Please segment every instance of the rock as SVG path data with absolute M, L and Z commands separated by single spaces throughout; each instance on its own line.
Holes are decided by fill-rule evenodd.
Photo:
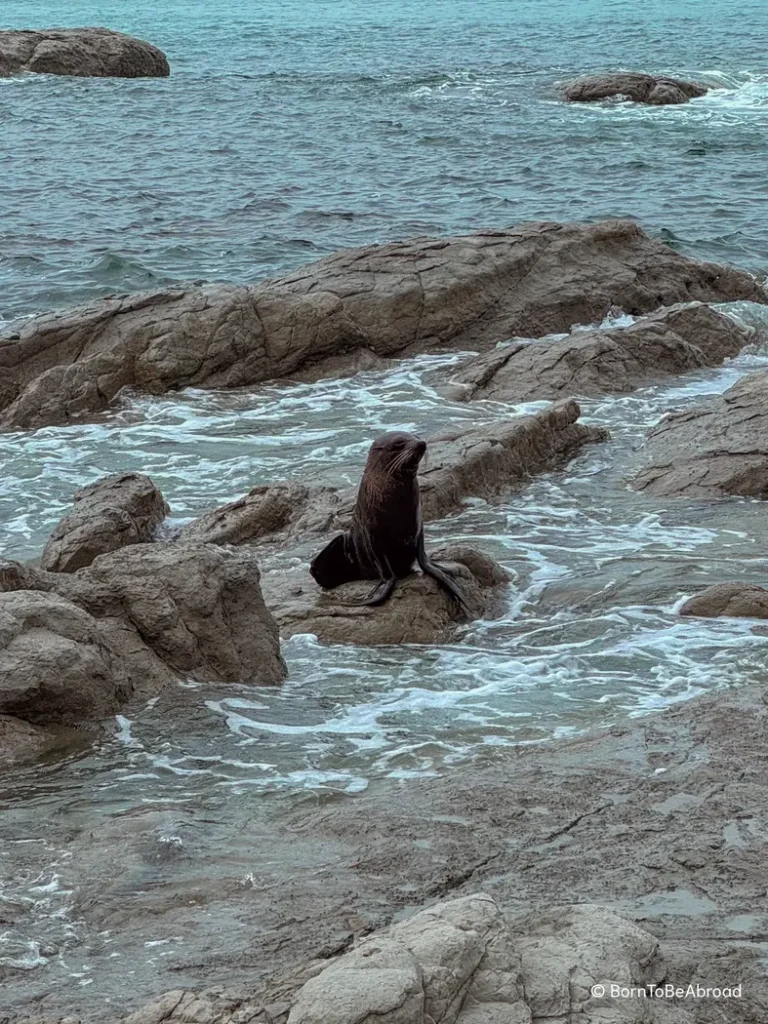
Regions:
M 471 429 L 444 434 L 428 441 L 426 467 L 423 461 L 419 474 L 424 522 L 441 518 L 458 509 L 466 497 L 490 498 L 511 490 L 537 474 L 571 459 L 584 444 L 605 440 L 609 436 L 606 430 L 577 423 L 581 411 L 576 401 L 561 401 L 534 415 L 519 416 Z M 357 488 L 345 489 L 289 484 L 259 486 L 237 501 L 207 513 L 181 530 L 182 540 L 221 544 L 238 544 L 275 538 L 279 533 L 292 537 L 346 528 L 354 505 Z
M 178 677 L 214 682 L 277 684 L 285 677 L 276 624 L 263 602 L 258 564 L 244 552 L 227 552 L 209 545 L 138 544 L 97 557 L 90 566 L 69 574 L 33 570 L 8 561 L 0 563 L 0 680 L 0 713 L 13 714 L 35 723 L 75 723 L 111 714 L 132 695 L 148 697 Z
M 23 71 L 64 76 L 137 78 L 142 77 L 167 77 L 170 73 L 167 58 L 157 47 L 136 38 L 104 28 L 87 27 L 33 31 L 0 30 L 0 77 Z
M 456 510 L 467 496 L 490 498 L 510 491 L 536 474 L 563 464 L 585 444 L 605 440 L 609 435 L 605 429 L 579 424 L 580 408 L 574 400 L 555 403 L 535 415 L 515 417 L 471 430 L 445 434 L 431 442 L 428 449 L 428 466 L 419 474 L 424 521 L 441 518 Z
M 370 581 L 348 584 L 328 592 L 321 591 L 311 578 L 306 565 L 291 571 L 277 570 L 264 576 L 263 585 L 268 604 L 277 621 L 283 639 L 299 633 L 313 634 L 322 642 L 364 645 L 409 644 L 433 644 L 445 641 L 457 623 L 463 620 L 460 612 L 447 593 L 430 577 L 416 573 L 399 582 L 391 598 L 383 605 L 376 607 L 349 607 L 344 603 L 362 600 L 375 585 Z M 478 618 L 498 612 L 509 576 L 496 562 L 474 549 L 462 546 L 449 546 L 429 554 L 454 576 Z
M 768 297 L 756 279 L 744 271 L 691 260 L 648 236 L 632 221 L 608 221 L 596 224 L 527 223 L 516 228 L 449 239 L 419 239 L 341 252 L 275 281 L 252 287 L 213 284 L 110 298 L 96 304 L 32 318 L 12 326 L 0 340 L 0 427 L 23 428 L 62 423 L 103 410 L 124 387 L 157 393 L 188 386 L 230 388 L 293 375 L 332 357 L 353 359 L 361 348 L 379 357 L 432 350 L 447 345 L 484 350 L 509 337 L 535 337 L 568 330 L 574 323 L 597 322 L 616 306 L 635 316 L 675 302 L 749 300 L 765 303 Z
M 45 730 L 12 716 L 0 714 L 0 769 L 7 768 L 24 761 L 31 760 L 39 755 L 49 742 L 49 735 Z M 0 652 L 0 664 L 3 656 Z M 0 919 L 2 914 L 0 909 Z
M 680 104 L 704 95 L 710 90 L 704 85 L 663 76 L 656 76 L 640 73 L 620 72 L 586 76 L 567 83 L 562 88 L 563 97 L 570 102 L 592 102 L 614 97 L 625 97 L 635 102 L 652 105 Z
M 531 1018 L 524 1001 L 522 988 L 518 983 L 519 961 L 508 948 L 506 928 L 498 905 L 483 893 L 430 908 L 379 935 L 368 938 L 303 985 L 291 1008 L 287 1024 L 424 1024 L 428 1021 L 438 1024 L 503 1021 L 509 1024 L 529 1024 Z
M 657 1019 L 643 999 L 597 999 L 590 991 L 594 984 L 643 986 L 664 980 L 666 969 L 656 937 L 599 906 L 566 907 L 536 912 L 517 924 L 518 935 L 511 933 L 496 902 L 483 892 L 434 906 L 364 941 L 304 984 L 292 1004 L 287 1024 L 498 1024 L 533 1024 L 540 1021 L 567 1024 L 575 1020 L 644 1024 Z
M 742 378 L 722 395 L 707 399 L 686 410 L 670 414 L 649 432 L 646 440 L 647 464 L 634 478 L 633 487 L 663 496 L 710 497 L 738 495 L 760 498 L 768 498 L 768 370 L 760 370 Z
M 126 667 L 106 642 L 96 620 L 80 607 L 56 594 L 24 591 L 0 594 L 0 713 L 20 717 L 29 722 L 43 724 L 59 722 L 74 724 L 82 720 L 106 718 L 130 697 L 133 689 Z
M 250 1007 L 241 1000 L 174 989 L 123 1020 L 123 1024 L 163 1024 L 176 1021 L 180 1024 L 273 1024 L 272 1020 L 264 1015 L 260 1015 L 260 1007 Z
M 256 487 L 242 498 L 204 514 L 182 529 L 181 536 L 184 540 L 204 543 L 237 545 L 260 540 L 265 537 L 288 530 L 306 511 L 312 497 L 317 504 L 325 497 L 324 489 L 291 484 L 275 484 Z M 335 502 L 335 492 L 327 491 L 329 501 Z
M 585 1021 L 598 1020 L 645 1024 L 647 1009 L 642 999 L 614 999 L 609 994 L 611 983 L 639 988 L 664 981 L 666 968 L 660 952 L 658 940 L 647 931 L 607 910 L 596 906 L 582 905 L 534 912 L 513 922 L 514 945 L 521 955 L 524 991 L 534 1021 L 544 1020 L 558 1024 L 568 1024 L 583 1013 Z M 603 985 L 607 991 L 605 998 L 596 998 L 591 995 L 593 985 Z M 610 1008 L 611 1016 L 603 1017 L 600 1007 Z
M 714 585 L 706 588 L 698 594 L 686 601 L 679 613 L 684 616 L 717 617 L 742 617 L 768 619 L 768 590 L 758 585 L 734 582 Z
M 210 545 L 188 544 L 148 544 L 131 546 L 96 559 L 91 566 L 67 577 L 52 573 L 59 587 L 111 629 L 116 636 L 122 636 L 127 625 L 136 631 L 141 641 L 174 675 L 210 682 L 216 681 L 275 685 L 286 677 L 275 623 L 262 598 L 258 563 L 247 551 L 228 552 Z
M 73 500 L 76 508 L 54 530 L 44 549 L 41 561 L 41 568 L 55 572 L 71 572 L 91 564 L 98 555 L 129 545 L 151 541 L 153 533 L 170 511 L 161 494 L 149 477 L 136 473 L 126 473 L 104 478 L 76 492 Z
M 701 303 L 662 310 L 627 327 L 598 330 L 579 330 L 553 341 L 515 342 L 478 357 L 461 367 L 451 379 L 449 386 L 462 389 L 451 394 L 466 400 L 477 397 L 508 402 L 523 402 L 567 396 L 592 396 L 610 393 L 626 393 L 667 375 L 719 364 L 738 353 L 751 339 L 754 331 L 742 327 L 729 317 Z

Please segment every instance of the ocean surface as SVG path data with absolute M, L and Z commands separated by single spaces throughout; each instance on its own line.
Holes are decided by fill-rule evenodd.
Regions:
M 2 0 L 1 29 L 102 24 L 149 40 L 168 53 L 170 79 L 132 81 L 20 76 L 0 81 L 0 319 L 9 320 L 119 292 L 190 280 L 257 281 L 344 247 L 418 235 L 460 233 L 532 220 L 632 218 L 685 253 L 768 272 L 768 57 L 766 0 L 437 0 L 429 5 L 341 0 L 245 0 L 237 4 L 183 0 Z M 753 622 L 680 619 L 675 608 L 695 587 L 730 577 L 766 583 L 765 510 L 759 501 L 658 502 L 626 487 L 646 431 L 666 411 L 723 391 L 747 370 L 768 365 L 768 348 L 757 345 L 727 365 L 622 396 L 583 403 L 585 420 L 610 426 L 614 438 L 497 504 L 470 502 L 459 515 L 429 527 L 429 546 L 446 539 L 469 539 L 503 562 L 515 577 L 502 618 L 468 627 L 449 645 L 369 650 L 322 646 L 306 635 L 284 645 L 290 677 L 283 689 L 185 687 L 117 720 L 115 736 L 59 762 L 19 773 L 0 784 L 4 842 L 0 896 L 25 905 L 24 924 L 0 932 L 0 977 L 14 981 L 19 999 L 75 984 L 92 1000 L 111 1000 L 127 972 L 140 992 L 154 990 L 161 967 L 144 947 L 95 956 L 77 902 L 104 870 L 71 856 L 71 836 L 148 805 L 182 816 L 212 806 L 231 823 L 231 843 L 262 802 L 330 790 L 353 799 L 378 778 L 406 779 L 465 766 L 499 745 L 538 741 L 649 711 L 711 689 L 765 678 L 766 637 Z M 371 438 L 396 427 L 429 433 L 515 413 L 495 403 L 452 404 L 438 397 L 427 380 L 448 357 L 423 356 L 390 370 L 309 385 L 268 385 L 236 392 L 187 391 L 159 398 L 131 397 L 96 423 L 0 435 L 0 556 L 34 560 L 77 487 L 115 470 L 144 470 L 159 484 L 178 523 L 266 481 L 322 475 L 329 482 L 356 483 Z M 656 109 L 622 103 L 566 107 L 553 84 L 585 71 L 621 68 L 672 73 L 708 82 L 713 91 L 685 106 Z M 741 304 L 726 311 L 750 324 L 766 324 L 766 312 Z M 218 837 L 217 865 L 227 871 L 227 851 Z M 161 841 L 174 841 L 175 817 Z

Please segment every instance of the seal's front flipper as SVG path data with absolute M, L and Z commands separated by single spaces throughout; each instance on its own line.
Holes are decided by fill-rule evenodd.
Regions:
M 331 541 L 312 561 L 310 565 L 310 573 L 319 585 L 324 589 L 333 589 L 345 583 L 352 582 L 364 578 L 354 553 L 354 549 L 347 534 L 340 534 Z
M 468 618 L 474 618 L 475 614 L 468 604 L 461 590 L 454 580 L 442 569 L 428 558 L 425 549 L 422 529 L 417 542 L 417 561 L 423 572 L 436 580 L 452 597 L 460 606 Z

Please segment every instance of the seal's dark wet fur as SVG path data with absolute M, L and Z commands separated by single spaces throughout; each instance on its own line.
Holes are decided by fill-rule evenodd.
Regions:
M 334 538 L 312 561 L 309 572 L 323 589 L 331 589 L 356 580 L 378 580 L 379 584 L 361 605 L 379 605 L 390 597 L 398 580 L 409 575 L 416 561 L 424 573 L 433 577 L 471 617 L 472 612 L 458 586 L 445 571 L 430 561 L 425 551 L 417 469 L 426 449 L 425 442 L 406 432 L 392 432 L 376 439 L 371 447 L 359 489 L 349 531 Z

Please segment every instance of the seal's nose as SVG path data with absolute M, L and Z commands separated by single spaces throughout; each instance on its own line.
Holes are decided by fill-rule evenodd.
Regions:
M 417 440 L 413 447 L 414 447 L 414 450 L 418 455 L 420 459 L 423 456 L 426 450 L 427 446 L 425 441 L 421 440 Z

